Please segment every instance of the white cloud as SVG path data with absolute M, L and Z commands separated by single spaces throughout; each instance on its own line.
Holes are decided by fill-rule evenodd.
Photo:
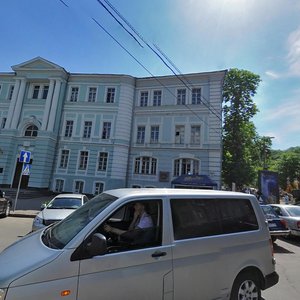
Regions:
M 267 76 L 272 78 L 273 79 L 279 79 L 281 76 L 282 75 L 276 72 L 271 70 L 267 70 L 265 73 Z
M 290 75 L 300 76 L 300 26 L 299 28 L 291 33 L 288 38 L 287 43 L 288 47 L 288 51 L 287 60 L 289 64 L 289 71 Z

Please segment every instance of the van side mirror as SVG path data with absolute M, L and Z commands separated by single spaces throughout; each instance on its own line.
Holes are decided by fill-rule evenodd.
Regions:
M 107 253 L 107 243 L 106 238 L 103 234 L 99 233 L 95 233 L 94 235 L 93 233 L 91 244 L 90 242 L 87 246 L 87 250 L 91 257 L 92 257 L 105 254 Z
M 46 203 L 43 203 L 41 206 L 41 211 L 46 207 Z

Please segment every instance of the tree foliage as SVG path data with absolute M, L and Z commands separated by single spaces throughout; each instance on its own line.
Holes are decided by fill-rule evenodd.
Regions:
M 295 147 L 284 151 L 280 150 L 275 150 L 271 151 L 271 155 L 270 155 L 272 163 L 270 167 L 272 170 L 278 172 L 279 184 L 281 188 L 285 189 L 287 186 L 287 180 L 289 179 L 291 184 L 295 178 L 300 178 L 300 147 Z
M 230 187 L 233 182 L 239 189 L 244 185 L 249 185 L 254 183 L 256 176 L 256 168 L 259 155 L 259 150 L 256 145 L 260 140 L 254 124 L 251 119 L 258 111 L 257 107 L 253 101 L 253 97 L 256 93 L 260 80 L 259 76 L 249 71 L 236 69 L 230 69 L 226 75 L 223 88 L 223 115 L 224 119 L 223 128 L 223 161 L 222 172 L 223 182 Z

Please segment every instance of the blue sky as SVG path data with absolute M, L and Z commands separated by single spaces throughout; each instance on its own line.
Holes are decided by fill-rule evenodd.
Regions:
M 262 80 L 254 100 L 260 111 L 253 120 L 260 136 L 273 136 L 273 149 L 285 149 L 300 145 L 300 0 L 110 0 L 111 4 L 116 8 L 149 44 L 158 46 L 182 73 L 204 72 L 234 68 L 245 69 L 259 75 Z M 59 0 L 10 0 L 2 3 L 0 23 L 1 32 L 0 61 L 0 72 L 10 72 L 12 66 L 39 56 L 58 64 L 70 72 L 127 74 L 139 77 L 147 77 L 151 75 L 127 53 L 92 20 L 93 18 L 106 29 L 150 72 L 155 75 L 167 75 L 172 73 L 146 46 L 142 47 L 114 21 L 97 0 L 63 0 L 64 4 Z

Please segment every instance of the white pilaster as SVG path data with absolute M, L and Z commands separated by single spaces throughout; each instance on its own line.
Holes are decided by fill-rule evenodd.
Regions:
M 15 86 L 14 84 L 14 89 L 12 97 L 9 108 L 8 112 L 7 119 L 5 127 L 5 129 L 10 129 L 13 117 L 16 104 L 17 98 L 18 95 L 21 82 L 21 80 L 20 79 L 16 79 Z
M 14 129 L 16 129 L 20 116 L 21 111 L 24 98 L 26 84 L 26 80 L 24 79 L 22 79 L 21 82 L 18 95 L 17 98 L 14 112 L 11 124 L 11 128 Z
M 55 87 L 53 96 L 52 103 L 50 111 L 48 124 L 47 127 L 47 131 L 53 131 L 54 127 L 54 125 L 57 109 L 59 97 L 61 86 L 61 81 L 57 79 L 56 81 L 55 79 Z
M 48 122 L 50 112 L 50 108 L 51 106 L 53 93 L 54 87 L 54 83 L 55 83 L 54 79 L 50 79 L 50 82 L 48 94 L 46 100 L 46 101 L 43 118 L 42 122 L 42 126 L 41 130 L 46 130 Z

